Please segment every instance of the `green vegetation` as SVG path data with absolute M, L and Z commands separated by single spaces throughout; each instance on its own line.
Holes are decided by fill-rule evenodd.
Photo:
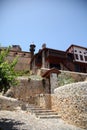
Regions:
M 15 66 L 17 62 L 17 57 L 12 61 L 14 62 L 9 63 L 7 59 L 6 61 L 6 58 L 8 55 L 10 48 L 11 47 L 7 48 L 6 50 L 1 50 L 0 53 L 0 92 L 4 91 L 3 92 L 5 93 L 11 86 L 15 86 L 17 83 L 17 79 L 16 81 L 17 75 L 17 74 L 14 69 Z
M 58 86 L 62 86 L 68 84 L 76 82 L 75 81 L 75 79 L 70 75 L 66 73 L 61 72 L 63 73 L 59 74 L 58 79 Z
M 31 75 L 30 74 L 29 79 L 36 80 L 42 80 L 43 78 L 39 75 Z
M 24 70 L 22 71 L 18 71 L 18 76 L 30 76 L 30 70 Z

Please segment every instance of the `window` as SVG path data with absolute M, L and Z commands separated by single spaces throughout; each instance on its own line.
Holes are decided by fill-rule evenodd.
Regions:
M 80 60 L 83 60 L 83 57 L 84 56 L 80 55 Z
M 77 52 L 77 50 L 74 51 Z
M 87 61 L 87 56 L 83 56 L 85 57 L 85 61 Z
M 16 51 L 13 55 L 14 55 L 14 56 L 18 54 Z
M 80 50 L 79 53 L 82 53 Z
M 75 59 L 79 60 L 78 59 L 78 54 L 75 54 Z
M 86 52 L 83 53 L 86 54 L 87 54 L 87 50 Z

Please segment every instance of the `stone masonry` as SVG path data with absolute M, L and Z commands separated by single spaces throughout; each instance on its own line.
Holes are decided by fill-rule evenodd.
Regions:
M 76 125 L 83 128 L 87 129 L 87 81 L 83 82 L 81 82 L 70 84 L 60 87 L 56 89 L 55 88 L 54 94 L 51 95 L 51 101 L 52 109 L 56 111 L 61 115 L 62 119 L 66 120 L 68 123 Z
M 11 90 L 13 93 L 13 97 L 16 98 L 20 99 L 21 100 L 25 101 L 29 103 L 35 103 L 36 101 L 35 100 L 37 96 L 37 95 L 49 93 L 49 82 L 47 81 L 44 82 L 44 84 L 42 79 L 38 80 L 34 80 L 27 77 L 19 77 L 18 80 L 19 80 L 19 84 L 15 87 L 12 87 Z

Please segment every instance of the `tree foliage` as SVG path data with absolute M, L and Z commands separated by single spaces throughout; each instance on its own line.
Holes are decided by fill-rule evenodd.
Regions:
M 5 93 L 11 86 L 15 86 L 17 83 L 17 79 L 16 81 L 17 74 L 15 70 L 14 69 L 15 66 L 17 62 L 17 56 L 10 64 L 9 62 L 6 57 L 7 57 L 10 49 L 10 47 L 5 50 L 1 50 L 0 53 L 0 92 L 4 91 L 3 92 Z

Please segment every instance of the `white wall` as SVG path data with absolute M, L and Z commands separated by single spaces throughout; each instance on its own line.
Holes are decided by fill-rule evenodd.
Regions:
M 84 63 L 87 63 L 87 60 L 85 59 L 85 56 L 87 56 L 87 50 L 85 48 L 80 48 L 80 47 L 74 47 L 74 60 L 79 62 L 84 62 Z M 80 55 L 82 55 L 82 60 L 81 58 Z M 75 56 L 78 55 L 77 57 Z M 77 58 L 78 57 L 78 58 Z

